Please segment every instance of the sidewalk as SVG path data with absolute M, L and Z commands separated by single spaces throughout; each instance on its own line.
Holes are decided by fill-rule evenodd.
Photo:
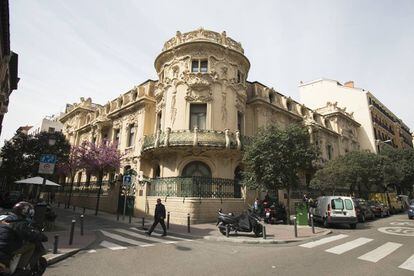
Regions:
M 76 208 L 73 212 L 73 207 L 65 210 L 63 204 L 58 208 L 56 203 L 53 207 L 55 212 L 58 216 L 55 223 L 55 230 L 50 232 L 44 232 L 48 237 L 48 242 L 44 243 L 45 247 L 50 253 L 45 256 L 49 265 L 56 263 L 79 252 L 87 248 L 95 242 L 96 238 L 95 231 L 104 228 L 114 228 L 124 226 L 148 229 L 152 223 L 152 218 L 146 217 L 143 228 L 142 222 L 142 218 L 132 217 L 130 224 L 128 215 L 122 221 L 122 215 L 117 218 L 117 215 L 104 212 L 99 212 L 97 217 L 94 211 L 90 209 Z M 227 237 L 222 235 L 218 230 L 215 223 L 206 223 L 200 224 L 190 225 L 190 233 L 187 225 L 170 224 L 168 231 L 168 235 L 186 238 L 199 239 L 204 239 L 210 241 L 241 243 L 252 244 L 277 244 L 312 240 L 331 233 L 331 230 L 315 227 L 315 234 L 312 233 L 312 228 L 308 226 L 298 226 L 298 237 L 295 237 L 293 225 L 273 225 L 265 224 L 267 237 L 255 237 L 253 233 L 238 233 L 237 235 L 233 232 Z M 71 223 L 72 219 L 76 219 L 73 244 L 69 245 Z M 54 236 L 59 234 L 58 254 L 53 254 Z M 84 235 L 80 236 L 80 216 L 84 213 Z M 154 232 L 162 233 L 159 229 Z
M 49 253 L 44 256 L 46 259 L 49 265 L 56 263 L 77 253 L 81 250 L 86 248 L 90 245 L 96 240 L 96 236 L 94 232 L 90 231 L 84 230 L 84 235 L 81 235 L 79 221 L 75 226 L 72 245 L 69 245 L 71 224 L 65 220 L 66 216 L 63 216 L 56 206 L 55 206 L 54 210 L 58 216 L 56 219 L 53 229 L 43 233 L 48 237 L 48 241 L 43 244 L 45 248 Z M 58 249 L 57 254 L 53 254 L 55 236 L 58 236 Z
M 266 228 L 266 240 L 261 237 L 255 237 L 253 233 L 244 233 L 240 232 L 236 235 L 233 231 L 228 237 L 222 235 L 218 230 L 215 223 L 206 223 L 202 224 L 198 224 L 190 225 L 190 232 L 189 234 L 187 225 L 170 224 L 168 231 L 169 234 L 174 235 L 199 239 L 205 239 L 211 241 L 222 241 L 240 243 L 262 244 L 264 243 L 275 244 L 293 242 L 297 242 L 317 238 L 331 233 L 331 230 L 315 227 L 315 234 L 312 233 L 312 228 L 309 226 L 298 226 L 298 237 L 295 237 L 293 225 L 275 224 L 277 225 L 263 224 Z M 117 215 L 104 212 L 99 212 L 97 218 L 94 214 L 94 210 L 89 209 L 85 209 L 85 218 L 90 218 L 87 220 L 100 219 L 100 225 L 109 223 L 117 225 L 127 225 L 142 228 L 142 218 L 138 217 L 131 217 L 131 225 L 129 222 L 129 218 L 127 215 L 122 221 L 122 215 L 119 216 L 119 220 L 117 220 Z M 74 213 L 72 208 L 68 209 L 58 208 L 56 204 L 55 208 L 56 210 L 67 214 L 76 214 L 78 216 L 83 213 L 83 208 L 76 208 L 75 213 Z M 148 229 L 151 225 L 153 221 L 152 218 L 145 217 L 144 229 Z M 102 220 L 108 222 L 106 223 L 102 223 Z

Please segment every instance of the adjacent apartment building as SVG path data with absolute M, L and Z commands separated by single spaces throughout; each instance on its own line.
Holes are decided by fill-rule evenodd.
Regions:
M 9 100 L 10 95 L 12 91 L 17 89 L 17 84 L 19 80 L 18 75 L 18 55 L 10 50 L 10 35 L 9 12 L 9 0 L 0 1 L 0 135 L 2 128 L 2 124 L 4 117 L 8 110 Z
M 354 86 L 354 82 L 350 81 L 343 84 L 335 80 L 325 79 L 319 79 L 307 83 L 303 83 L 299 86 L 301 102 L 316 110 L 324 106 L 328 103 L 333 103 L 345 107 L 348 112 L 352 113 L 355 120 L 362 125 L 358 130 L 358 135 L 361 149 L 365 149 L 375 153 L 379 152 L 383 146 L 392 146 L 396 148 L 406 148 L 413 147 L 413 140 L 411 132 L 407 125 L 370 92 Z
M 360 148 L 358 137 L 360 124 L 339 105 L 329 103 L 316 111 L 256 81 L 247 81 L 250 63 L 240 43 L 227 36 L 225 32 L 219 33 L 202 29 L 185 33 L 177 32 L 175 36 L 166 42 L 161 52 L 155 59 L 155 67 L 159 80 L 148 80 L 104 104 L 93 103 L 90 98 L 81 98 L 80 102 L 68 105 L 60 120 L 63 124 L 63 132 L 72 145 L 78 145 L 85 140 L 97 143 L 107 140 L 117 144 L 122 154 L 122 168 L 131 168 L 143 175 L 145 180 L 136 184 L 135 203 L 135 214 L 152 214 L 156 198 L 161 197 L 172 213 L 171 220 L 178 223 L 185 222 L 189 212 L 193 222 L 213 221 L 219 208 L 228 211 L 238 212 L 254 201 L 255 191 L 250 191 L 240 185 L 241 174 L 243 170 L 242 153 L 244 146 L 260 127 L 273 124 L 283 128 L 290 124 L 302 124 L 308 129 L 312 141 L 318 145 L 323 159 L 328 160 Z M 94 181 L 80 171 L 77 176 L 72 199 L 79 206 L 94 206 L 96 199 Z M 112 180 L 115 176 L 107 174 L 101 205 L 104 210 L 116 212 L 119 188 Z M 302 179 L 304 184 L 309 180 L 309 175 L 303 171 Z M 279 191 L 279 200 L 284 202 L 285 196 L 283 191 Z
M 63 125 L 59 120 L 60 117 L 57 115 L 50 115 L 52 116 L 47 116 L 44 118 L 38 123 L 31 127 L 28 131 L 28 135 L 35 135 L 40 133 L 41 132 L 49 132 L 47 133 L 61 132 L 62 130 Z

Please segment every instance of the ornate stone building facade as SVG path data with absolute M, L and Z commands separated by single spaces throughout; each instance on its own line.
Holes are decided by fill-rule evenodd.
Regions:
M 0 2 L 0 134 L 1 134 L 3 118 L 8 111 L 9 102 L 9 98 L 12 91 L 17 89 L 17 85 L 19 80 L 18 75 L 18 55 L 10 50 L 10 35 L 9 12 L 9 1 L 5 0 Z
M 301 104 L 258 82 L 247 82 L 250 64 L 241 45 L 223 33 L 201 29 L 185 33 L 177 32 L 176 36 L 166 42 L 155 62 L 158 80 L 148 80 L 104 105 L 92 103 L 90 98 L 68 106 L 60 121 L 64 124 L 63 131 L 73 146 L 87 140 L 99 143 L 105 140 L 117 143 L 122 155 L 122 167 L 131 168 L 143 174 L 145 180 L 136 187 L 135 212 L 152 213 L 156 197 L 162 197 L 165 201 L 172 220 L 179 223 L 185 221 L 188 212 L 195 222 L 214 220 L 218 209 L 237 211 L 243 209 L 247 203 L 251 203 L 255 194 L 240 185 L 243 147 L 261 126 L 275 124 L 282 128 L 293 123 L 303 124 L 308 128 L 311 140 L 319 146 L 322 158 L 327 160 L 359 148 L 357 129 L 360 125 L 345 110 L 338 107 L 336 103 L 330 103 L 324 108 L 312 110 Z M 304 184 L 307 178 L 303 175 Z

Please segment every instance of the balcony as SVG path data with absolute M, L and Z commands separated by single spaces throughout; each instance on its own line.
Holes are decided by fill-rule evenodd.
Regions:
M 233 179 L 212 178 L 206 177 L 197 177 L 172 177 L 151 179 L 150 183 L 149 196 L 186 197 L 211 198 L 241 198 L 241 185 Z
M 171 131 L 168 127 L 165 132 L 157 132 L 157 134 L 145 136 L 142 148 L 142 152 L 153 150 L 157 148 L 167 148 L 188 146 L 193 147 L 205 147 L 229 149 L 233 149 L 242 150 L 243 146 L 250 143 L 251 137 L 241 136 L 237 130 L 236 133 L 231 133 L 227 130 L 223 131 L 205 130 L 200 130 L 194 129 L 194 131 L 187 130 Z

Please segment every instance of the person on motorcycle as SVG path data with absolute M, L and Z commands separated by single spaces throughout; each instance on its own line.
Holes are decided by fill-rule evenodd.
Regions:
M 11 213 L 2 223 L 0 227 L 0 254 L 2 263 L 7 267 L 9 261 L 14 255 L 21 254 L 21 257 L 19 263 L 19 267 L 26 267 L 30 262 L 31 266 L 35 266 L 38 258 L 43 254 L 44 249 L 41 243 L 47 241 L 47 237 L 42 233 L 31 226 L 32 219 L 34 214 L 34 209 L 32 204 L 23 201 L 14 205 Z

